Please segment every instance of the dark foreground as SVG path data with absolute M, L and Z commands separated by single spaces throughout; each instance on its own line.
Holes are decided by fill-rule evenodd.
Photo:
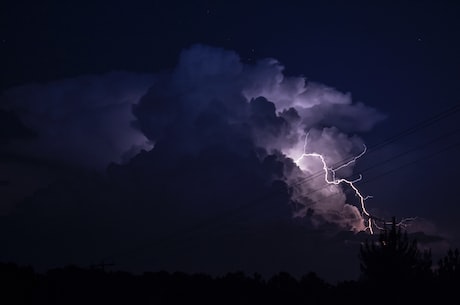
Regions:
M 204 274 L 194 274 L 159 272 L 154 272 L 137 275 L 125 272 L 108 271 L 101 268 L 83 268 L 72 266 L 50 270 L 45 273 L 37 273 L 30 267 L 25 267 L 10 263 L 1 263 L 0 268 L 0 304 L 146 304 L 302 304 L 411 304 L 415 302 L 441 302 L 449 300 L 454 303 L 458 303 L 458 290 L 460 282 L 458 278 L 458 271 L 442 275 L 435 272 L 411 281 L 402 281 L 396 278 L 381 282 L 366 280 L 341 282 L 333 285 L 326 282 L 313 273 L 309 273 L 299 279 L 293 277 L 287 273 L 280 272 L 267 280 L 256 274 L 250 276 L 243 273 L 229 273 L 221 277 L 214 277 Z

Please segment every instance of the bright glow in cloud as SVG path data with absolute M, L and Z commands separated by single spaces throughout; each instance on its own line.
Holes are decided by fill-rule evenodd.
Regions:
M 103 169 L 111 162 L 119 162 L 138 153 L 142 149 L 150 149 L 154 143 L 171 158 L 176 154 L 196 156 L 212 147 L 223 147 L 227 152 L 245 157 L 256 151 L 261 155 L 277 154 L 283 156 L 277 161 L 283 166 L 270 168 L 269 175 L 283 180 L 292 190 L 294 216 L 307 217 L 315 224 L 332 223 L 343 229 L 355 231 L 365 230 L 364 219 L 356 206 L 349 204 L 342 188 L 343 183 L 354 189 L 361 202 L 361 213 L 368 214 L 363 204 L 364 199 L 349 179 L 353 174 L 353 161 L 342 166 L 342 161 L 362 154 L 364 142 L 355 134 L 368 131 L 385 117 L 380 112 L 361 103 L 353 103 L 351 95 L 319 83 L 307 82 L 305 78 L 284 76 L 284 66 L 274 59 L 264 59 L 252 65 L 244 64 L 235 52 L 201 45 L 195 45 L 182 52 L 177 66 L 172 72 L 158 75 L 141 75 L 129 73 L 110 73 L 106 75 L 79 77 L 42 85 L 21 86 L 5 92 L 1 98 L 1 106 L 17 113 L 26 126 L 37 132 L 38 138 L 31 140 L 13 141 L 7 148 L 14 152 L 85 167 Z M 305 133 L 309 133 L 308 150 L 315 154 L 305 152 Z M 326 176 L 314 175 L 319 172 L 326 172 Z M 296 160 L 301 154 L 305 160 Z M 293 165 L 295 159 L 300 167 Z M 312 179 L 304 179 L 311 174 Z
M 362 179 L 361 174 L 358 179 L 351 180 L 343 178 L 337 178 L 337 172 L 340 170 L 348 167 L 357 161 L 366 151 L 366 146 L 364 146 L 363 152 L 338 166 L 335 168 L 330 167 L 326 164 L 325 157 L 321 154 L 314 152 L 307 153 L 308 132 L 305 137 L 304 152 L 294 161 L 307 175 L 315 175 L 309 169 L 311 163 L 310 159 L 319 159 L 322 165 L 322 169 L 324 174 L 324 180 L 326 184 L 339 186 L 345 184 L 349 186 L 354 191 L 355 195 L 359 198 L 359 202 L 362 212 L 361 214 L 355 207 L 348 204 L 345 204 L 349 210 L 354 210 L 355 218 L 359 219 L 362 215 L 368 218 L 363 220 L 362 224 L 359 222 L 351 227 L 353 231 L 365 231 L 367 228 L 372 235 L 373 231 L 372 221 L 365 205 L 365 201 L 371 196 L 363 196 L 354 184 Z M 367 226 L 364 226 L 364 221 L 367 221 Z
M 369 131 L 375 124 L 384 119 L 384 115 L 372 108 L 359 103 L 353 103 L 349 93 L 342 93 L 328 86 L 308 82 L 302 77 L 286 77 L 283 73 L 284 67 L 275 59 L 264 59 L 253 65 L 243 64 L 235 52 L 200 45 L 196 45 L 182 52 L 178 65 L 171 75 L 157 82 L 134 109 L 140 128 L 151 141 L 180 143 L 174 148 L 189 153 L 196 153 L 215 142 L 217 136 L 202 137 L 203 132 L 197 128 L 197 123 L 205 116 L 208 130 L 225 126 L 237 133 L 246 128 L 250 135 L 246 135 L 255 147 L 263 148 L 267 153 L 277 151 L 293 160 L 304 153 L 305 133 L 310 133 L 309 150 L 321 155 L 321 162 L 311 160 L 308 165 L 302 163 L 301 168 L 293 169 L 286 163 L 284 167 L 284 180 L 294 189 L 292 198 L 295 202 L 294 216 L 311 216 L 312 222 L 319 224 L 323 222 L 332 223 L 343 229 L 358 231 L 365 230 L 364 220 L 356 206 L 348 204 L 341 184 L 348 184 L 353 190 L 354 184 L 347 177 L 353 174 L 353 161 L 333 169 L 333 179 L 325 181 L 331 184 L 324 189 L 324 178 L 318 177 L 302 183 L 296 183 L 307 175 L 324 170 L 323 166 L 335 164 L 361 154 L 365 143 L 354 133 Z M 363 203 L 365 197 L 361 197 L 361 210 L 366 213 Z M 235 146 L 229 145 L 228 150 L 239 150 Z

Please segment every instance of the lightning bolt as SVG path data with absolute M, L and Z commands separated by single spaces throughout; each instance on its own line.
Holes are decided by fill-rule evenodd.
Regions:
M 369 230 L 370 234 L 374 233 L 372 217 L 370 213 L 367 211 L 365 201 L 370 198 L 373 196 L 363 196 L 359 190 L 354 184 L 362 179 L 362 174 L 356 180 L 350 180 L 343 178 L 336 179 L 336 175 L 337 171 L 347 167 L 354 163 L 367 152 L 367 147 L 363 144 L 364 148 L 362 152 L 349 161 L 335 168 L 329 167 L 328 166 L 325 159 L 323 155 L 315 152 L 307 153 L 308 139 L 309 133 L 306 133 L 302 156 L 293 161 L 300 167 L 300 162 L 305 158 L 316 158 L 320 160 L 322 164 L 322 168 L 324 172 L 324 181 L 328 184 L 333 185 L 337 185 L 346 184 L 354 191 L 355 195 L 359 198 L 359 202 L 361 207 L 362 213 L 367 219 L 367 223 L 366 230 Z
M 380 230 L 384 230 L 385 228 L 385 226 L 391 226 L 392 224 L 392 222 L 390 221 L 386 221 L 382 219 L 371 216 L 371 218 L 375 221 L 373 222 L 375 227 Z M 407 217 L 409 218 L 404 218 L 400 221 L 394 224 L 396 225 L 396 226 L 404 228 L 404 229 L 410 226 L 410 223 L 417 220 L 419 218 L 417 217 Z M 382 223 L 382 225 L 380 225 L 376 222 L 378 221 Z

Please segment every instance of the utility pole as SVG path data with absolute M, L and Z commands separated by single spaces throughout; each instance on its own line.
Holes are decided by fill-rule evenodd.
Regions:
M 105 271 L 106 269 L 106 267 L 111 267 L 115 266 L 115 263 L 112 262 L 108 263 L 103 260 L 99 263 L 94 265 L 89 266 L 94 269 L 102 269 L 100 270 Z

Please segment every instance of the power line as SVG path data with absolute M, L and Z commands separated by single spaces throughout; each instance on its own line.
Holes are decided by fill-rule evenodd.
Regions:
M 388 138 L 380 143 L 373 146 L 369 147 L 369 153 L 394 142 L 398 140 L 414 133 L 420 130 L 435 124 L 436 123 L 455 114 L 460 111 L 460 104 L 455 104 L 447 109 L 416 124 L 391 137 Z
M 273 194 L 273 191 L 267 193 L 263 196 L 241 205 L 233 209 L 223 212 L 216 216 L 196 224 L 190 227 L 184 228 L 147 244 L 124 251 L 114 255 L 109 256 L 109 258 L 125 256 L 131 253 L 144 251 L 152 246 L 164 244 L 169 241 L 178 237 L 198 231 L 211 225 L 218 221 L 234 215 L 240 211 L 250 207 L 254 208 L 264 202 L 267 197 L 273 199 L 273 196 L 279 196 L 279 192 Z M 370 152 L 376 151 L 398 140 L 414 133 L 420 130 L 430 126 L 456 113 L 460 110 L 460 105 L 455 105 L 446 110 L 431 117 L 385 140 L 380 143 L 369 148 Z M 460 145 L 459 142 L 424 158 L 418 159 L 412 161 L 380 175 L 375 176 L 360 184 L 365 184 L 410 165 L 435 156 L 436 155 Z M 297 186 L 322 174 L 322 170 L 300 181 L 292 186 Z M 352 158 L 347 158 L 335 163 L 336 167 L 352 160 Z M 447 136 L 447 133 L 427 143 L 431 144 Z M 406 151 L 395 156 L 390 159 L 394 159 L 410 152 Z M 335 193 L 318 200 L 323 201 L 339 193 Z M 367 171 L 381 165 L 375 165 L 365 170 Z M 411 152 L 420 149 L 420 147 L 409 150 Z M 330 186 L 326 185 L 325 187 L 315 190 L 315 192 Z M 389 159 L 384 161 L 380 162 L 382 164 L 390 161 Z M 313 192 L 301 195 L 307 196 Z M 449 134 L 449 135 L 458 132 L 458 130 Z
M 409 162 L 407 162 L 395 168 L 378 175 L 375 176 L 360 183 L 361 185 L 369 183 L 388 175 L 393 173 L 404 168 L 419 162 L 427 160 L 436 156 L 437 155 L 442 153 L 460 146 L 460 142 L 456 142 L 456 143 L 450 145 L 444 148 L 433 153 L 418 159 L 413 160 Z M 314 192 L 321 190 L 329 186 L 329 184 L 327 184 L 327 185 L 321 188 L 305 194 L 301 194 L 304 196 L 307 196 Z M 335 195 L 341 194 L 339 193 L 334 193 L 332 194 L 327 196 L 317 201 L 323 201 Z
M 361 183 L 362 184 L 366 184 L 387 175 L 406 167 L 422 161 L 424 161 L 432 158 L 439 154 L 455 148 L 460 146 L 460 142 L 456 142 L 456 143 L 450 145 L 446 147 L 441 150 L 437 151 L 422 158 L 414 160 L 410 162 L 405 163 L 393 169 L 383 173 L 370 178 Z
M 216 223 L 220 220 L 227 218 L 234 215 L 238 212 L 249 207 L 253 208 L 264 202 L 264 198 L 273 198 L 273 196 L 279 196 L 279 193 L 271 194 L 274 192 L 269 192 L 261 198 L 249 202 L 229 211 L 224 212 L 210 219 L 198 223 L 191 227 L 184 228 L 148 244 L 122 252 L 118 254 L 107 257 L 111 258 L 129 255 L 130 253 L 143 251 L 155 245 L 159 246 L 179 237 L 182 237 L 186 234 L 191 234 Z M 408 166 L 412 165 L 419 162 L 427 160 L 436 156 L 437 155 L 460 146 L 460 141 L 459 141 L 431 154 L 404 164 L 386 172 L 373 177 L 360 184 L 365 184 L 381 178 L 382 177 L 388 175 Z M 339 193 L 334 193 L 322 198 L 316 202 L 324 201 L 332 197 L 341 194 Z M 253 202 L 257 203 L 255 206 Z
M 264 202 L 266 198 L 273 198 L 273 196 L 279 196 L 279 193 L 269 192 L 260 198 L 253 200 L 250 202 L 239 206 L 235 208 L 221 213 L 212 218 L 206 220 L 198 223 L 190 227 L 184 228 L 161 238 L 153 242 L 113 255 L 106 257 L 105 260 L 112 259 L 115 257 L 127 256 L 135 252 L 141 252 L 153 246 L 158 246 L 163 245 L 179 237 L 199 231 L 216 223 L 223 219 L 233 216 L 240 211 L 250 207 L 254 208 Z M 406 163 L 398 167 L 376 176 L 373 177 L 360 184 L 366 184 L 387 175 L 418 162 L 424 161 L 446 151 L 454 148 L 460 146 L 460 142 L 457 142 L 422 158 L 417 159 Z M 324 201 L 332 197 L 341 194 L 339 193 L 334 193 L 320 199 L 316 202 Z M 304 195 L 308 196 L 310 193 Z
M 443 134 L 423 144 L 402 152 L 382 161 L 381 161 L 370 166 L 365 169 L 360 171 L 361 174 L 383 165 L 389 162 L 408 154 L 425 148 L 428 145 L 430 145 L 448 137 L 460 132 L 460 128 L 453 131 L 446 133 Z M 301 196 L 307 196 L 322 190 L 330 186 L 330 184 L 326 184 L 325 186 L 316 189 L 304 194 L 301 194 Z M 296 186 L 301 185 L 298 183 L 294 185 Z M 320 173 L 325 174 L 323 170 L 322 172 Z
M 441 140 L 451 136 L 460 132 L 460 128 L 455 130 L 448 133 L 445 133 L 440 136 L 433 139 L 423 144 L 395 155 L 389 158 L 374 164 L 360 171 L 360 173 L 364 173 L 369 171 L 382 165 L 408 154 L 419 150 L 424 148 L 429 145 L 433 144 Z
M 443 111 L 420 122 L 392 136 L 377 144 L 372 146 L 367 149 L 367 155 L 379 150 L 390 144 L 395 142 L 418 131 L 428 127 L 455 114 L 460 111 L 460 104 L 456 104 Z M 322 175 L 323 171 L 321 170 L 306 177 L 302 179 L 297 182 L 292 186 L 297 186 L 304 183 L 314 179 Z M 355 157 L 351 156 L 338 161 L 332 165 L 332 168 L 336 168 L 349 162 Z

